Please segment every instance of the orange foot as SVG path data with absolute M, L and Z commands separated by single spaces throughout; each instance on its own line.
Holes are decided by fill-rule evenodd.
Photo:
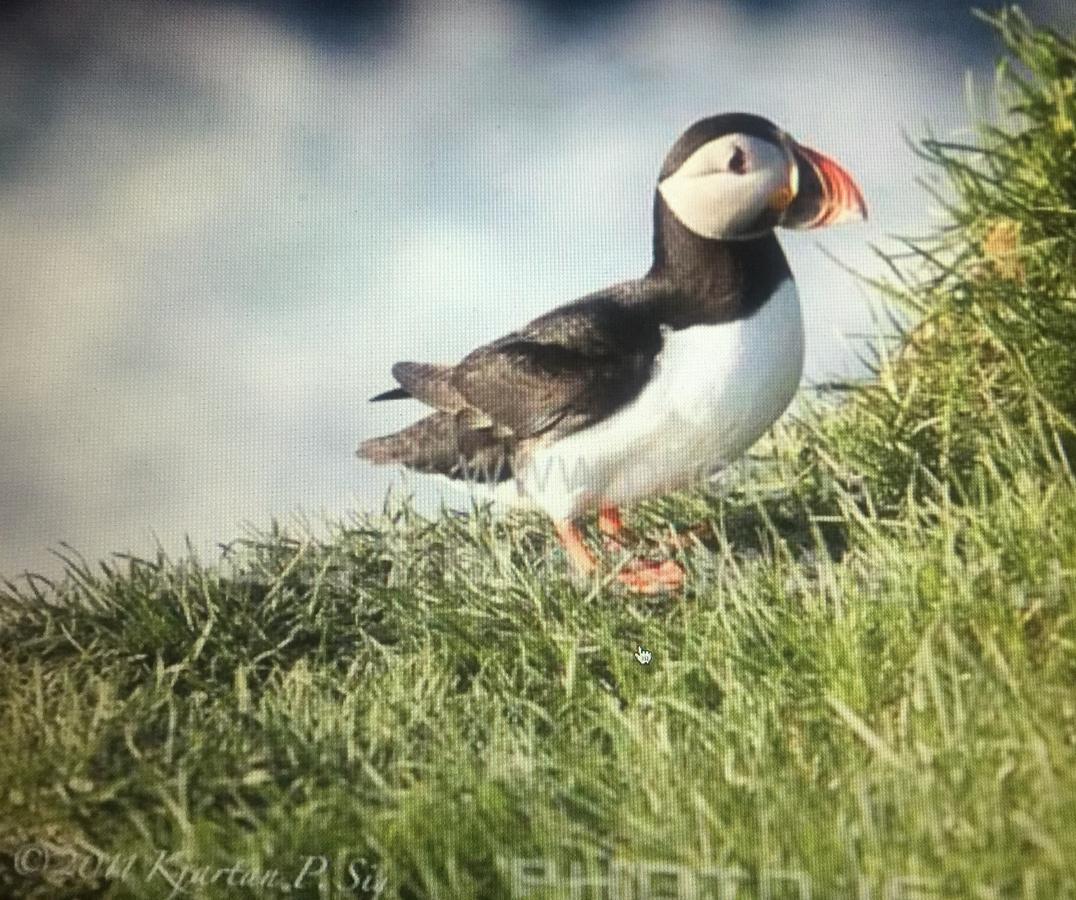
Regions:
M 657 561 L 640 558 L 627 560 L 617 573 L 618 580 L 632 590 L 644 594 L 656 594 L 678 590 L 684 585 L 685 573 L 683 567 L 672 560 Z M 582 574 L 591 574 L 599 568 L 598 560 L 586 546 L 580 529 L 568 519 L 557 523 L 557 531 L 573 567 Z M 628 531 L 623 527 L 616 507 L 604 506 L 599 515 L 599 526 L 605 538 L 605 545 L 608 552 L 624 553 L 626 549 L 619 539 Z
M 670 559 L 658 561 L 637 558 L 630 560 L 627 564 L 617 575 L 618 580 L 636 592 L 650 595 L 676 591 L 683 587 L 685 576 L 685 570 L 680 564 Z

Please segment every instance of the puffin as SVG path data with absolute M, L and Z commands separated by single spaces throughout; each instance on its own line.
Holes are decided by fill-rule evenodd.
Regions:
M 364 440 L 356 452 L 364 459 L 492 487 L 500 499 L 540 508 L 552 519 L 572 569 L 585 576 L 602 572 L 603 560 L 587 544 L 578 520 L 594 512 L 607 550 L 624 551 L 621 505 L 687 487 L 712 477 L 747 451 L 785 411 L 797 392 L 803 368 L 805 342 L 799 295 L 774 229 L 814 229 L 867 218 L 864 196 L 852 176 L 832 158 L 800 143 L 768 119 L 736 111 L 703 118 L 686 129 L 668 151 L 658 176 L 653 205 L 653 258 L 647 273 L 560 305 L 510 333 L 477 348 L 455 363 L 399 362 L 390 369 L 397 386 L 371 398 L 375 403 L 413 397 L 433 411 L 396 433 Z M 651 594 L 680 590 L 685 580 L 684 568 L 675 559 L 654 560 L 628 554 L 614 574 L 630 591 Z

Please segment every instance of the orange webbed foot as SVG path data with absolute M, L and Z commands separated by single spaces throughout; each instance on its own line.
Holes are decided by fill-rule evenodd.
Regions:
M 682 588 L 685 578 L 684 568 L 673 560 L 650 560 L 642 558 L 633 558 L 626 561 L 616 572 L 616 579 L 634 592 L 650 595 L 672 592 Z M 557 532 L 574 570 L 588 576 L 599 569 L 599 561 L 587 547 L 580 529 L 573 522 L 565 520 L 557 523 Z M 623 526 L 617 507 L 606 504 L 599 509 L 598 523 L 607 553 L 623 554 L 628 551 L 621 539 L 630 532 Z
M 682 565 L 671 559 L 661 560 L 651 560 L 636 558 L 629 561 L 617 574 L 618 580 L 627 587 L 636 592 L 649 595 L 678 591 L 683 587 L 685 579 L 685 571 Z

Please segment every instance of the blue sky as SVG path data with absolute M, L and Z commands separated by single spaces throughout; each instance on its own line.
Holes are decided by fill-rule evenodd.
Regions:
M 381 3 L 356 16 L 341 4 L 57 3 L 13 4 L 0 16 L 0 365 L 0 575 L 58 569 L 47 549 L 63 539 L 93 559 L 114 550 L 150 553 L 157 539 L 177 553 L 186 534 L 205 555 L 252 523 L 303 516 L 312 523 L 379 506 L 392 477 L 352 456 L 359 439 L 406 424 L 421 412 L 414 403 L 368 405 L 365 398 L 391 385 L 387 370 L 395 359 L 451 360 L 561 302 L 646 270 L 653 182 L 665 151 L 683 128 L 704 115 L 738 109 L 769 116 L 800 140 L 837 157 L 859 180 L 871 211 L 869 224 L 783 237 L 799 285 L 808 332 L 807 379 L 856 373 L 854 334 L 875 329 L 867 296 L 825 253 L 867 273 L 879 271 L 868 245 L 929 228 L 937 219 L 915 178 L 925 174 L 901 134 L 960 134 L 968 122 L 966 74 L 987 109 L 994 51 L 987 32 L 955 4 L 745 3 Z M 1031 14 L 1063 22 L 1063 3 L 1031 5 Z M 422 503 L 437 503 L 438 487 L 421 485 Z

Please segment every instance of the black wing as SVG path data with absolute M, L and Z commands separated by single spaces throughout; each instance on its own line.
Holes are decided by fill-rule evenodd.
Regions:
M 520 443 L 544 436 L 561 437 L 602 420 L 635 398 L 647 381 L 662 344 L 660 311 L 667 294 L 648 281 L 628 282 L 552 310 L 518 330 L 474 351 L 453 367 L 411 363 L 394 365 L 393 373 L 404 388 L 387 392 L 374 399 L 414 396 L 440 411 L 395 434 L 365 442 L 358 452 L 377 462 L 399 462 L 422 471 L 438 471 L 456 478 L 473 474 L 474 464 L 496 462 L 500 477 L 481 480 L 501 480 L 511 475 L 511 456 Z
M 600 421 L 635 398 L 647 380 L 662 344 L 658 310 L 648 293 L 627 285 L 585 297 L 537 318 L 523 328 L 472 352 L 453 370 L 452 385 L 473 406 L 521 441 L 555 430 L 559 437 Z

